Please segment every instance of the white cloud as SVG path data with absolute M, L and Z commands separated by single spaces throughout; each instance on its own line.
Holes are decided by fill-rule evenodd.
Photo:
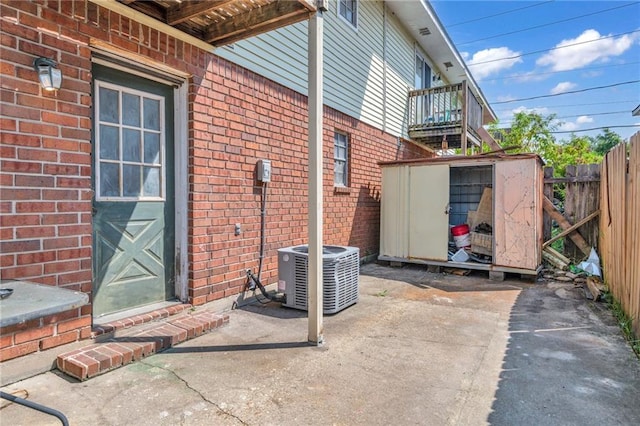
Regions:
M 576 123 L 572 122 L 564 122 L 559 126 L 558 130 L 563 131 L 575 131 L 578 127 L 578 125 Z
M 471 59 L 467 60 L 467 64 L 470 68 L 473 75 L 478 81 L 491 75 L 496 74 L 504 70 L 509 69 L 518 63 L 522 62 L 521 58 L 506 59 L 502 59 L 520 55 L 520 52 L 513 51 L 506 47 L 499 47 L 482 50 L 474 53 Z
M 563 93 L 569 91 L 577 86 L 575 83 L 569 82 L 562 82 L 557 84 L 554 88 L 552 88 L 550 93 L 553 94 L 558 94 Z
M 535 71 L 531 71 L 519 74 L 515 76 L 518 82 L 542 81 L 550 77 L 549 76 L 548 74 L 541 74 L 538 72 L 534 70 Z
M 513 115 L 520 112 L 531 113 L 535 113 L 541 115 L 548 115 L 550 112 L 548 108 L 546 107 L 532 107 L 534 108 L 521 106 L 512 110 Z
M 618 56 L 622 54 L 632 46 L 635 39 L 635 34 L 624 35 L 617 38 L 605 38 L 597 31 L 592 29 L 588 29 L 574 39 L 563 40 L 554 47 L 560 48 L 552 50 L 538 59 L 535 63 L 540 66 L 550 66 L 552 71 L 561 71 L 577 69 L 595 62 L 607 62 L 610 58 Z M 568 47 L 562 46 L 572 45 Z
M 589 116 L 584 115 L 576 118 L 575 121 L 568 121 L 562 122 L 559 126 L 559 130 L 564 131 L 574 131 L 580 128 L 581 125 L 590 123 L 595 122 L 593 118 Z

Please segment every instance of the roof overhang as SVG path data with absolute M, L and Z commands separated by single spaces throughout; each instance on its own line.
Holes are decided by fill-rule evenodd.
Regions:
M 632 115 L 635 116 L 640 116 L 640 105 L 639 105 L 632 111 Z
M 465 80 L 474 94 L 484 106 L 483 124 L 487 124 L 498 119 L 465 63 L 457 49 L 454 45 L 430 4 L 425 0 L 387 0 L 386 3 L 388 7 L 399 19 L 437 67 L 437 70 L 451 85 Z
M 315 1 L 311 0 L 108 0 L 97 3 L 103 5 L 107 3 L 119 3 L 177 30 L 215 47 L 230 44 L 246 38 L 302 21 L 309 19 L 317 10 Z

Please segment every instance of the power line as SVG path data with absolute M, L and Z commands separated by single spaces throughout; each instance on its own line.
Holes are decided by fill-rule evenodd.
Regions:
M 509 103 L 530 100 L 544 98 L 554 97 L 569 94 L 579 93 L 588 91 L 601 89 L 636 83 L 640 81 L 640 80 L 634 80 L 632 81 L 622 82 L 609 85 L 588 88 L 554 94 L 536 96 L 532 97 L 511 100 L 496 102 L 491 102 L 492 105 Z
M 561 73 L 581 71 L 585 71 L 597 69 L 616 67 L 620 67 L 632 65 L 640 64 L 640 61 L 635 61 L 622 64 L 604 65 L 602 66 L 588 67 L 576 69 L 555 71 L 543 72 L 536 72 L 535 75 L 545 75 Z M 527 77 L 527 74 L 513 74 L 498 78 L 490 79 L 483 79 L 482 82 L 497 81 Z
M 506 60 L 515 59 L 525 56 L 566 48 L 584 44 L 591 43 L 619 36 L 631 34 L 635 33 L 640 32 L 640 30 L 634 30 L 626 32 L 602 37 L 595 40 L 591 40 L 569 44 L 552 48 L 529 52 L 521 54 L 508 57 L 500 58 L 478 62 L 472 63 L 467 63 L 468 66 L 472 66 Z
M 632 103 L 636 103 L 639 101 L 636 99 L 632 100 L 626 100 L 606 102 L 587 103 L 573 104 L 552 105 L 549 107 L 556 108 L 568 107 L 583 106 L 600 105 L 613 104 Z M 500 110 L 496 110 L 496 112 L 507 112 L 514 111 L 511 109 L 504 109 Z M 547 108 L 545 107 L 539 107 L 542 108 Z
M 602 10 L 597 12 L 595 12 L 561 20 L 526 28 L 509 32 L 486 37 L 479 39 L 471 41 L 461 43 L 457 43 L 457 46 L 465 45 L 496 38 L 528 31 L 570 21 L 590 16 L 596 15 L 623 8 L 638 4 L 638 2 L 632 2 L 624 5 Z
M 640 124 L 633 124 L 631 125 L 616 125 L 597 127 L 595 128 L 579 129 L 568 131 L 554 131 L 548 132 L 553 134 L 570 133 L 586 132 L 587 131 L 599 130 L 617 128 L 627 128 L 640 127 Z
M 608 112 L 595 113 L 591 113 L 576 115 L 565 116 L 557 117 L 553 117 L 557 120 L 569 118 L 575 118 L 583 116 L 589 116 L 587 117 L 606 115 L 625 114 L 629 114 L 630 110 L 626 110 L 622 111 Z M 511 123 L 515 120 L 507 120 L 500 122 L 503 123 Z
M 446 28 L 449 28 L 470 23 L 507 14 L 526 9 L 539 6 L 545 4 L 554 2 L 554 0 L 548 0 L 550 1 L 545 1 L 531 5 L 505 11 L 499 13 L 465 21 L 449 25 L 446 25 Z

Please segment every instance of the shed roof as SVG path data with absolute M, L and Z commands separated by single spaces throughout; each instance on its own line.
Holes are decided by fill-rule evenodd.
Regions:
M 441 163 L 451 163 L 480 164 L 489 162 L 504 161 L 519 159 L 537 159 L 542 166 L 544 162 L 538 154 L 532 153 L 504 154 L 506 153 L 493 153 L 491 154 L 480 154 L 469 156 L 458 155 L 454 156 L 444 156 L 427 158 L 403 160 L 385 161 L 378 162 L 380 167 L 407 165 L 415 165 Z

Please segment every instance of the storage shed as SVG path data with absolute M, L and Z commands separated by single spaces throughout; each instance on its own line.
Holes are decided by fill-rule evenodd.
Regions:
M 489 155 L 443 157 L 406 161 L 382 162 L 381 235 L 379 260 L 440 265 L 493 271 L 492 277 L 501 278 L 507 272 L 536 276 L 541 266 L 543 212 L 542 207 L 543 183 L 542 160 L 537 154 Z M 465 250 L 471 256 L 467 262 L 454 261 L 450 257 L 460 248 L 455 246 L 450 228 L 467 223 L 470 229 L 469 244 Z

